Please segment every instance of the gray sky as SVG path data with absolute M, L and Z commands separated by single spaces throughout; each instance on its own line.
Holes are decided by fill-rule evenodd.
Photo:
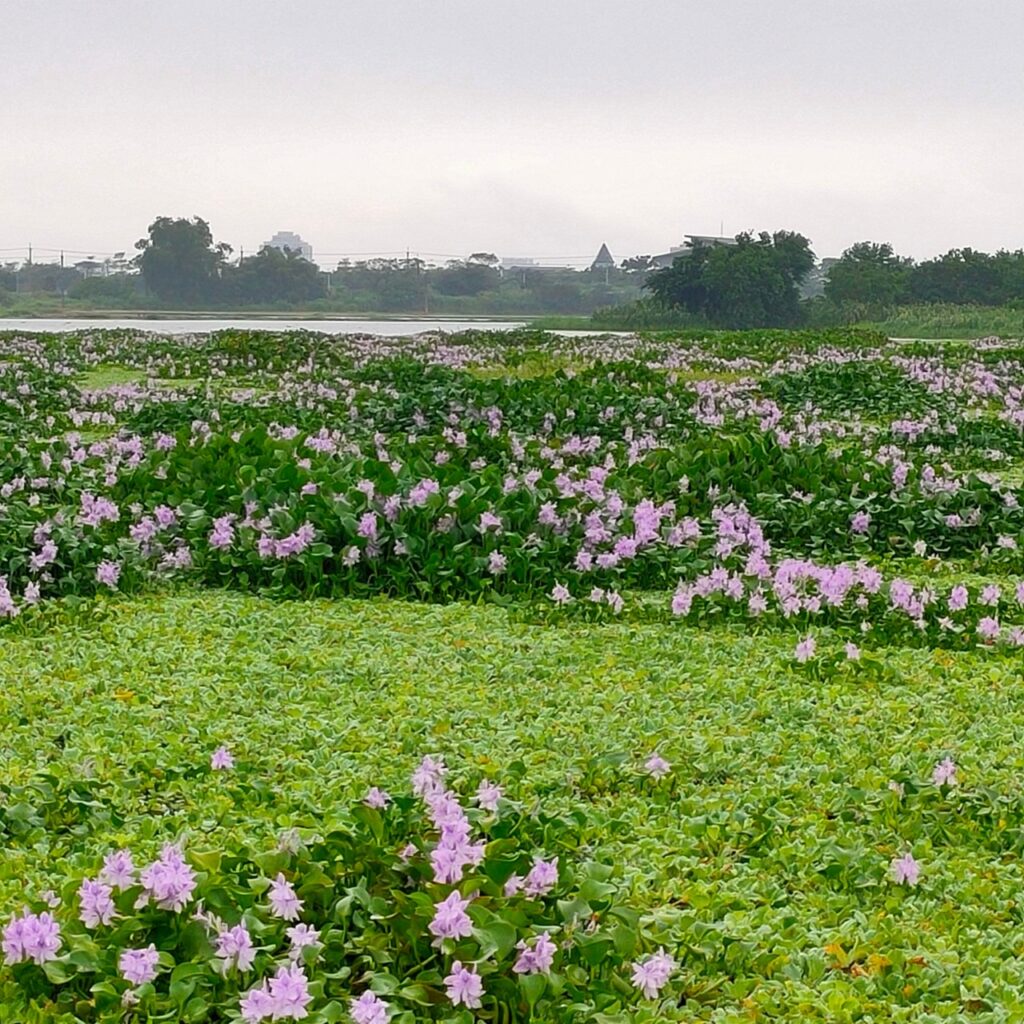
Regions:
M 202 215 L 220 240 L 251 250 L 279 229 L 296 230 L 312 243 L 321 262 L 334 263 L 331 253 L 421 252 L 588 257 L 606 240 L 615 256 L 663 251 L 689 233 L 785 228 L 807 233 L 819 255 L 835 255 L 856 239 L 891 240 L 901 252 L 923 258 L 959 244 L 991 249 L 1024 245 L 1024 1 L 1014 0 L 291 0 L 4 0 L 0 12 L 0 246 L 64 247 L 94 254 L 130 248 L 156 215 Z

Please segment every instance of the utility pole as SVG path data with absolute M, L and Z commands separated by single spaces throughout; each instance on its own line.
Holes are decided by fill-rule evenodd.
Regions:
M 63 269 L 65 265 L 64 260 L 64 252 L 65 251 L 61 250 L 60 257 L 60 265 L 62 269 Z
M 28 248 L 28 258 L 27 262 L 31 266 L 33 257 L 32 249 L 32 245 L 33 244 L 29 243 Z

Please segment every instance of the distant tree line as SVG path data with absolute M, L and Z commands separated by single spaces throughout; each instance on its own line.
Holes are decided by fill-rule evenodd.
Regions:
M 888 307 L 921 303 L 943 303 L 961 305 L 997 306 L 1024 302 L 1024 250 L 1002 250 L 991 254 L 968 248 L 953 249 L 941 256 L 920 262 L 895 254 L 892 244 L 864 241 L 849 247 L 828 269 L 825 286 L 825 298 L 836 304 L 855 304 L 867 307 Z
M 919 262 L 897 255 L 890 243 L 860 242 L 846 249 L 840 258 L 817 264 L 808 239 L 792 231 L 740 233 L 733 244 L 699 245 L 678 255 L 671 266 L 650 272 L 644 286 L 650 297 L 634 308 L 636 322 L 657 323 L 660 309 L 667 324 L 682 313 L 696 323 L 729 328 L 793 326 L 810 321 L 821 324 L 883 319 L 895 308 L 912 305 L 1024 306 L 1024 250 L 985 253 L 968 248 L 951 250 L 942 256 Z M 812 279 L 820 283 L 820 295 L 808 299 Z
M 627 303 L 640 297 L 647 265 L 604 271 L 578 271 L 568 268 L 519 268 L 503 271 L 495 254 L 480 251 L 436 267 L 414 257 L 340 262 L 334 270 L 325 271 L 295 252 L 265 246 L 255 254 L 236 260 L 231 245 L 216 241 L 208 223 L 201 218 L 158 217 L 149 227 L 147 235 L 136 244 L 138 254 L 127 272 L 85 277 L 78 270 L 49 264 L 27 264 L 0 279 L 0 305 L 5 291 L 55 293 L 107 308 L 231 309 L 261 307 L 318 311 L 472 315 L 561 314 L 588 314 L 603 306 Z

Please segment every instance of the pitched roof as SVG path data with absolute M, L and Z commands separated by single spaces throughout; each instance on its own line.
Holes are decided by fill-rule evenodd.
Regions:
M 602 243 L 598 253 L 592 264 L 592 268 L 615 267 L 615 262 L 606 244 Z

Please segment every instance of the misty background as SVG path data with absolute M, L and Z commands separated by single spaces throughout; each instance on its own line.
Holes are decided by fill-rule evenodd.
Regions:
M 204 216 L 218 239 L 252 252 L 278 229 L 295 230 L 312 243 L 317 261 L 406 250 L 440 258 L 484 251 L 586 262 L 605 241 L 616 257 L 663 251 L 687 233 L 730 234 L 749 228 L 790 228 L 808 235 L 818 256 L 836 255 L 856 239 L 883 238 L 918 259 L 958 246 L 1019 248 L 1024 237 L 1022 101 L 1024 6 L 1012 0 L 861 0 L 857 2 L 718 0 L 713 4 L 658 0 L 526 0 L 510 6 L 472 0 L 333 2 L 79 0 L 52 4 L 7 0 L 0 16 L 0 247 L 59 247 L 99 253 L 130 249 L 156 215 Z

